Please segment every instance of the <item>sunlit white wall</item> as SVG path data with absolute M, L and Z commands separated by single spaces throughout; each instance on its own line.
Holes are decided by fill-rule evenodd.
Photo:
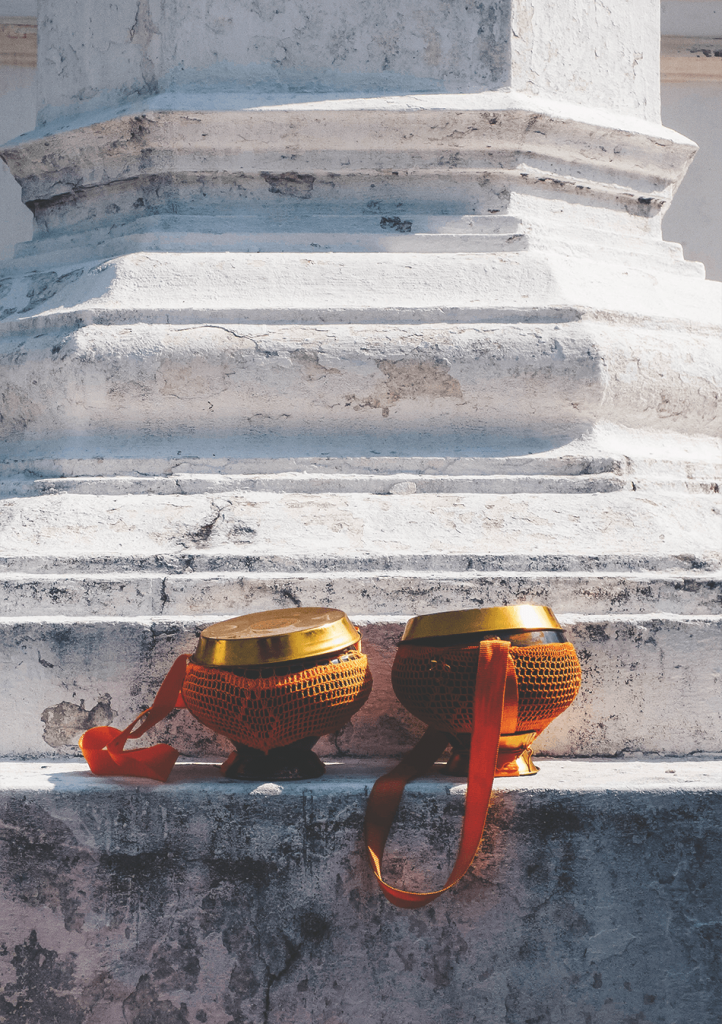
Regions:
M 661 97 L 663 124 L 696 141 L 700 148 L 663 222 L 664 238 L 683 244 L 686 259 L 703 261 L 709 278 L 722 280 L 722 0 L 661 0 L 661 19 L 663 41 Z M 682 40 L 701 40 L 707 45 L 695 54 L 695 45 Z

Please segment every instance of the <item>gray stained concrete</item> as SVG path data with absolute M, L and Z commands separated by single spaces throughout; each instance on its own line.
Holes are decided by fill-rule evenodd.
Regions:
M 482 851 L 469 875 L 442 901 L 418 911 L 397 911 L 382 898 L 372 877 L 362 843 L 363 810 L 371 783 L 391 762 L 346 762 L 335 760 L 322 780 L 281 785 L 227 782 L 206 762 L 177 766 L 168 783 L 92 777 L 76 763 L 2 766 L 0 791 L 3 886 L 1 912 L 8 938 L 0 956 L 0 1020 L 49 1024 L 424 1024 L 439 1021 L 457 1024 L 718 1024 L 722 886 L 717 855 L 722 837 L 722 761 L 544 761 L 534 779 L 497 781 Z M 434 776 L 410 784 L 386 860 L 388 879 L 413 887 L 439 885 L 451 868 L 466 790 L 457 780 Z

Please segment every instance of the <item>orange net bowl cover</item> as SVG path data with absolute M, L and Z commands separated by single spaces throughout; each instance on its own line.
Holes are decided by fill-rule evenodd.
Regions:
M 471 734 L 473 723 L 473 706 L 479 648 L 477 644 L 467 647 L 421 646 L 403 643 L 398 649 L 392 672 L 392 684 L 397 697 L 408 710 L 426 724 L 456 734 Z M 555 718 L 570 706 L 579 691 L 581 680 L 581 669 L 573 646 L 570 642 L 510 648 L 507 674 L 515 673 L 518 688 L 517 732 L 540 732 Z
M 182 691 L 186 706 L 197 719 L 213 730 L 233 741 L 266 753 L 308 737 L 324 735 L 340 729 L 365 702 L 371 690 L 372 682 L 366 656 L 355 650 L 349 650 L 292 673 L 276 675 L 274 667 L 268 666 L 264 671 L 251 667 L 233 669 L 209 667 L 189 662 Z

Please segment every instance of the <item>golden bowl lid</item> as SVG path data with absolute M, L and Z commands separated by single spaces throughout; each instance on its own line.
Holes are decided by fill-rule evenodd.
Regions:
M 360 635 L 342 610 L 313 607 L 302 607 L 291 609 L 278 609 L 235 617 L 206 627 L 201 633 L 194 657 L 195 661 L 208 667 L 254 665 L 300 660 L 342 650 L 358 642 Z
M 405 641 L 473 633 L 507 630 L 517 630 L 562 629 L 561 625 L 549 607 L 525 604 L 461 610 L 423 615 L 412 618 L 407 623 L 401 641 Z

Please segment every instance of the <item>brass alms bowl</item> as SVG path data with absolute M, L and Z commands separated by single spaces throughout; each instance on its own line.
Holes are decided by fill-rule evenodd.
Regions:
M 311 749 L 321 735 L 340 729 L 365 702 L 373 685 L 366 658 L 361 652 L 359 633 L 341 610 L 322 608 L 295 608 L 251 614 L 217 623 L 203 630 L 195 653 L 188 666 L 182 692 L 185 704 L 198 720 L 235 743 L 236 751 L 223 767 L 224 774 L 230 778 L 261 779 L 296 779 L 318 777 L 326 771 L 324 765 Z
M 492 638 L 507 640 L 510 644 L 496 776 L 534 775 L 538 770 L 531 759 L 530 746 L 537 736 L 574 701 L 581 683 L 581 669 L 573 646 L 566 642 L 564 631 L 551 609 L 545 606 L 517 605 L 446 612 L 416 617 L 408 621 L 392 670 L 392 684 L 399 701 L 421 721 L 449 734 L 453 752 L 444 770 L 451 775 L 467 775 L 471 734 L 473 725 L 473 699 L 476 684 L 479 642 Z

